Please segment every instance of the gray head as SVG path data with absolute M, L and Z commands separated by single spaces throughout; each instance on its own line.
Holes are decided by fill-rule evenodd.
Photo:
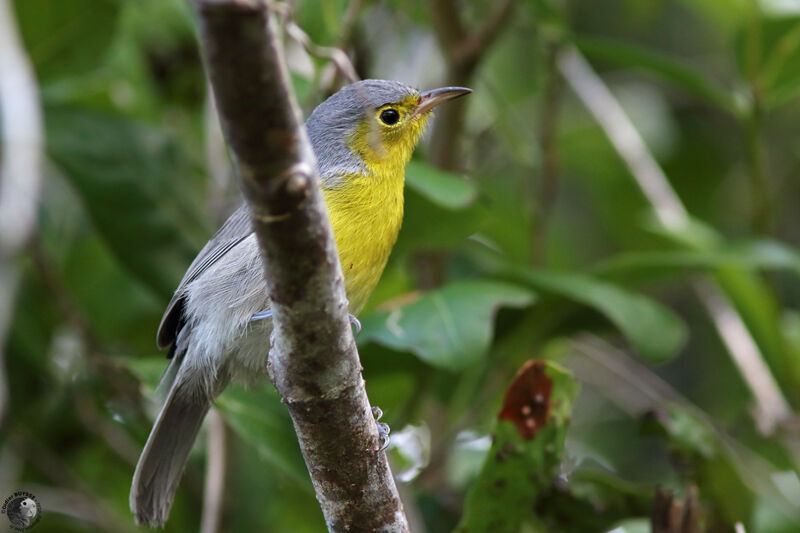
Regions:
M 471 92 L 467 89 L 449 87 L 423 93 L 401 82 L 369 79 L 344 87 L 317 107 L 308 118 L 306 125 L 324 186 L 335 187 L 347 174 L 362 174 L 368 171 L 372 163 L 388 157 L 405 166 L 423 130 L 432 109 L 443 101 Z

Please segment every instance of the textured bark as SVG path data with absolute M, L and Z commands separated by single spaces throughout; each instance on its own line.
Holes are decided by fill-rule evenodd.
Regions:
M 385 454 L 378 451 L 378 434 L 364 387 L 358 355 L 347 316 L 347 304 L 338 257 L 318 184 L 316 165 L 280 55 L 279 44 L 269 25 L 270 13 L 263 0 L 195 0 L 200 22 L 201 47 L 227 140 L 235 156 L 239 177 L 262 251 L 272 306 L 275 334 L 269 363 L 273 382 L 289 410 L 329 531 L 407 531 L 408 526 Z

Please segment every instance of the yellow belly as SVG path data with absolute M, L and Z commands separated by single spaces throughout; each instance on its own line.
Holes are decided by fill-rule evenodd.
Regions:
M 345 178 L 344 183 L 335 189 L 322 189 L 324 195 L 336 242 L 343 272 L 350 313 L 355 315 L 360 312 L 381 276 L 401 226 L 403 214 L 403 193 L 404 173 L 400 171 L 388 176 L 365 176 L 353 175 Z

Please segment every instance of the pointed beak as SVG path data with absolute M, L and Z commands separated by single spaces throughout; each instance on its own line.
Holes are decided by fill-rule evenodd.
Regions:
M 431 111 L 432 109 L 445 102 L 462 96 L 471 93 L 472 89 L 461 87 L 443 87 L 423 92 L 420 96 L 420 101 L 413 115 L 421 115 Z

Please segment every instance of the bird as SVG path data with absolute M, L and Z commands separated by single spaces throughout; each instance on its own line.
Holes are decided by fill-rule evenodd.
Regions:
M 272 329 L 271 312 L 258 244 L 252 228 L 247 204 L 236 209 L 191 263 L 167 307 L 157 333 L 157 346 L 168 350 L 169 363 L 159 387 L 168 391 L 134 471 L 129 503 L 137 523 L 159 528 L 166 522 L 187 459 L 207 412 L 216 398 L 230 382 L 253 384 L 267 375 L 268 339 Z M 355 322 L 381 275 L 401 227 L 404 206 L 403 197 L 405 169 L 435 107 L 447 101 L 473 92 L 464 87 L 445 87 L 422 92 L 402 82 L 370 79 L 346 85 L 315 108 L 304 124 L 316 159 L 319 181 L 339 256 L 351 320 Z

